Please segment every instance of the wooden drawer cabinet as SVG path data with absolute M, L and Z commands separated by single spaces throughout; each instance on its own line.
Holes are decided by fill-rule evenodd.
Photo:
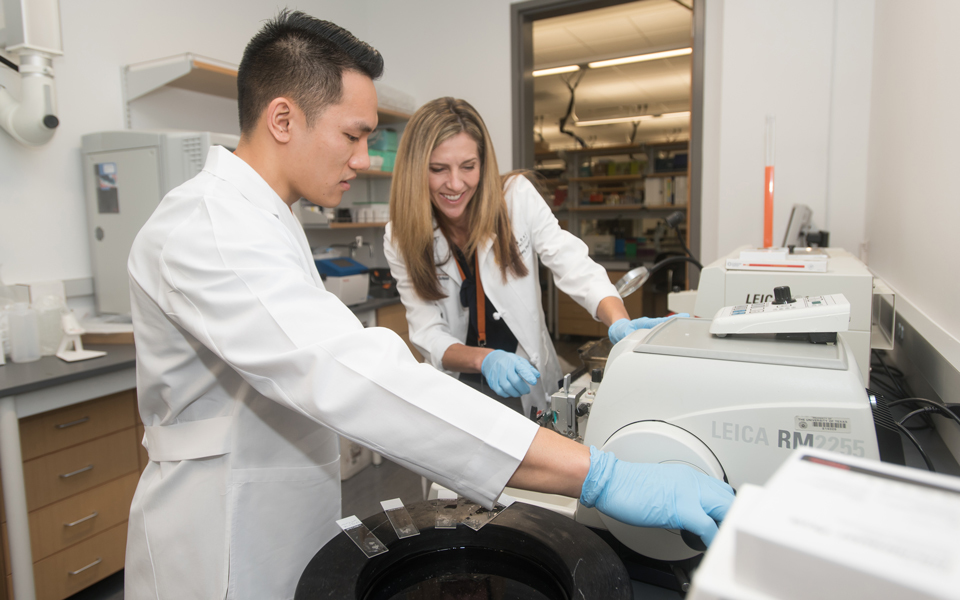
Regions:
M 138 456 L 136 450 L 136 435 L 134 426 L 92 441 L 29 461 L 24 461 L 24 477 L 26 486 L 28 511 L 32 511 L 122 476 L 138 470 Z
M 135 390 L 129 390 L 23 419 L 19 422 L 35 584 L 38 600 L 61 600 L 123 568 L 129 507 L 146 457 L 140 453 L 143 428 L 138 419 Z M 0 587 L 0 600 L 13 596 L 5 512 L 0 534 L 2 549 L 0 554 L 7 585 Z
M 0 600 L 7 600 L 8 596 L 7 588 L 9 584 L 10 579 L 8 576 L 3 578 L 3 585 L 0 585 Z M 6 555 L 4 551 L 5 544 L 0 544 L 0 555 L 6 562 Z M 12 598 L 12 593 L 10 595 Z
M 29 517 L 33 558 L 35 562 L 124 522 L 128 519 L 130 506 L 139 478 L 139 472 L 134 472 L 75 496 L 30 513 Z M 3 541 L 7 545 L 7 532 L 5 524 L 2 529 Z M 6 560 L 6 575 L 11 573 L 11 564 Z
M 23 419 L 20 424 L 22 457 L 25 461 L 66 448 L 124 429 L 134 426 L 134 413 L 136 405 L 135 391 L 131 390 Z
M 406 319 L 405 309 L 402 303 L 398 303 L 377 309 L 377 326 L 390 329 L 398 334 L 403 340 L 411 351 L 414 357 L 422 363 L 423 357 L 410 341 L 408 333 L 408 323 Z
M 147 449 L 143 446 L 142 442 L 144 438 L 144 428 L 142 424 L 138 424 L 136 428 L 136 439 L 138 451 L 138 455 L 139 471 L 142 473 L 149 461 Z
M 69 548 L 34 564 L 36 592 L 37 600 L 61 600 L 76 593 L 123 568 L 127 527 L 125 521 L 118 525 Z M 8 592 L 12 597 L 12 580 L 8 574 L 7 579 Z

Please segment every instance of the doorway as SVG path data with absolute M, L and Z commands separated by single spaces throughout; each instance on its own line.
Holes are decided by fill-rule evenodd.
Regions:
M 617 145 L 629 146 L 653 142 L 685 142 L 686 164 L 661 163 L 663 170 L 687 170 L 684 194 L 688 195 L 686 224 L 690 250 L 697 256 L 700 250 L 700 166 L 702 117 L 704 0 L 533 0 L 511 5 L 512 64 L 514 139 L 513 148 L 514 168 L 534 169 L 537 165 L 537 149 L 541 157 L 551 149 L 601 148 Z M 604 60 L 671 51 L 675 53 L 657 61 L 645 59 L 608 68 L 594 64 Z M 651 173 L 656 159 L 669 160 L 682 152 L 670 151 L 647 157 Z M 534 78 L 534 72 L 556 67 L 569 68 L 566 72 Z M 654 74 L 658 82 L 638 83 L 634 75 Z M 677 69 L 687 72 L 680 82 L 689 93 L 678 93 Z M 699 273 L 691 273 L 691 287 L 695 287 Z M 541 41 L 540 48 L 534 48 L 535 31 Z M 620 120 L 616 123 L 603 123 L 603 119 Z M 587 126 L 586 121 L 596 122 L 596 127 Z M 610 168 L 631 169 L 622 165 Z

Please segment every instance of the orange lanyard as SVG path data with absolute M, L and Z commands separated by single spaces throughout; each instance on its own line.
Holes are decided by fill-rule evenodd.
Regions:
M 485 320 L 485 298 L 479 273 L 479 258 L 477 253 L 475 253 L 475 263 L 474 268 L 475 284 L 477 292 L 477 318 L 478 340 L 478 347 L 486 347 Z M 466 278 L 464 271 L 458 260 L 455 259 L 462 281 Z

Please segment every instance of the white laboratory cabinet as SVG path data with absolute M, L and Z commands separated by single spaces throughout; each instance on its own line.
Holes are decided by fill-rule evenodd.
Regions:
M 130 306 L 126 262 L 133 240 L 166 193 L 196 175 L 202 170 L 210 145 L 222 145 L 233 150 L 240 139 L 234 135 L 203 132 L 157 132 L 124 130 L 88 134 L 82 137 L 82 150 L 88 233 L 90 237 L 94 285 L 98 313 L 130 314 Z

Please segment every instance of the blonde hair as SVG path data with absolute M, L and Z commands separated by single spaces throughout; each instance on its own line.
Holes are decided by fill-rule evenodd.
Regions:
M 513 234 L 503 190 L 504 179 L 499 175 L 495 154 L 489 134 L 481 117 L 471 105 L 463 100 L 447 97 L 434 100 L 422 106 L 409 121 L 399 144 L 390 195 L 390 215 L 393 239 L 397 245 L 416 291 L 424 300 L 438 300 L 446 297 L 437 277 L 433 243 L 434 206 L 430 200 L 428 169 L 431 154 L 438 145 L 464 131 L 477 142 L 481 170 L 478 186 L 465 211 L 469 226 L 469 237 L 462 251 L 468 257 L 488 238 L 494 238 L 494 254 L 504 282 L 508 271 L 518 278 L 528 275 Z M 436 219 L 442 232 L 450 242 L 449 232 L 443 230 L 443 219 Z M 440 257 L 444 263 L 452 257 Z

